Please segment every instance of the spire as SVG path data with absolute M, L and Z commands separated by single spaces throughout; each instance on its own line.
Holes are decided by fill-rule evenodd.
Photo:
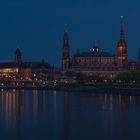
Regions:
M 121 18 L 121 30 L 123 30 L 124 26 L 124 16 L 119 17 Z
M 64 44 L 63 42 L 63 47 L 69 47 L 69 42 L 68 31 L 68 27 L 66 23 L 65 25 L 65 29 L 63 38 Z
M 19 48 L 17 48 L 15 52 L 15 63 L 20 64 L 22 61 L 21 52 Z
M 125 39 L 124 24 L 124 17 L 123 16 L 119 17 L 121 18 L 121 22 L 120 35 L 120 39 L 117 46 L 117 58 L 118 64 L 123 65 L 125 65 L 126 64 L 128 59 L 127 56 L 127 45 Z
M 121 18 L 121 23 L 120 36 L 120 42 L 123 43 L 125 42 L 125 38 L 124 27 L 124 16 L 119 17 Z
M 67 28 L 67 25 L 65 25 L 65 29 L 63 37 L 63 43 L 62 56 L 62 68 L 63 70 L 67 70 L 70 66 L 70 60 L 69 47 L 69 40 Z

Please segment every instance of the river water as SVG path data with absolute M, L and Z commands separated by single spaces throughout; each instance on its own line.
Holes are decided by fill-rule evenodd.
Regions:
M 3 140 L 140 140 L 140 96 L 121 95 L 107 94 L 84 93 L 64 92 L 51 91 L 39 90 L 1 90 L 0 93 L 0 139 Z

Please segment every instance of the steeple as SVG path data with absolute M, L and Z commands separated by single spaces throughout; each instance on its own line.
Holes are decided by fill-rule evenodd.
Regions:
M 117 62 L 118 64 L 123 66 L 124 65 L 127 63 L 127 45 L 125 39 L 124 24 L 124 18 L 125 17 L 121 16 L 121 24 L 120 35 L 120 39 L 117 46 Z
M 125 38 L 124 25 L 124 18 L 125 17 L 121 16 L 121 23 L 120 36 L 120 42 L 123 42 L 121 43 L 125 42 Z
M 121 30 L 123 30 L 124 26 L 124 16 L 120 16 L 121 20 Z
M 67 29 L 67 25 L 65 25 L 65 29 L 63 37 L 63 43 L 62 56 L 62 69 L 64 70 L 68 70 L 70 67 L 70 60 L 69 47 L 69 38 Z
M 21 56 L 21 52 L 19 48 L 17 48 L 15 52 L 15 63 L 17 64 L 21 64 L 22 60 Z
M 67 25 L 65 25 L 65 29 L 63 39 L 64 43 L 63 41 L 63 47 L 69 47 L 69 39 L 68 34 Z

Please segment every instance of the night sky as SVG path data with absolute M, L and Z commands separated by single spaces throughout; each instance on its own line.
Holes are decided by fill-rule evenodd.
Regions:
M 0 61 L 6 61 L 13 60 L 14 56 L 14 52 L 17 47 L 21 49 L 24 61 L 41 61 L 41 59 L 44 59 L 53 65 L 58 66 L 61 64 L 62 45 L 63 41 L 62 40 L 65 24 L 68 24 L 68 29 L 70 40 L 70 45 L 71 55 L 73 55 L 78 47 L 82 51 L 91 51 L 92 49 L 94 40 L 98 40 L 101 50 L 110 52 L 114 54 L 116 51 L 116 46 L 119 39 L 120 21 L 120 16 L 123 15 L 125 19 L 125 25 L 126 39 L 128 46 L 128 52 L 130 60 L 137 58 L 137 52 L 140 47 L 140 1 L 138 0 L 132 1 L 134 0 L 1 0 L 0 3 Z

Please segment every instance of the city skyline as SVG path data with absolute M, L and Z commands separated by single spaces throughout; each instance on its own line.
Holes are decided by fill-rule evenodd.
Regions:
M 124 22 L 124 16 L 120 16 L 120 31 L 122 31 L 123 30 L 125 34 L 125 32 L 124 27 L 125 29 Z M 68 42 L 70 42 L 69 36 L 69 32 L 68 28 L 69 28 L 67 24 L 66 25 L 65 23 L 64 28 L 65 26 L 63 34 L 67 33 Z M 93 50 L 94 45 L 97 45 L 99 48 L 100 50 L 100 43 L 99 45 L 98 40 L 94 40 L 92 46 L 93 47 L 89 50 L 87 51 L 92 52 Z M 70 58 L 72 59 L 72 58 L 75 54 L 77 51 L 77 50 L 81 52 L 82 51 L 83 52 L 83 50 L 81 50 L 81 48 L 78 47 L 74 53 L 72 55 L 70 51 Z M 24 60 L 26 60 L 26 58 L 23 58 L 22 56 L 23 54 L 20 46 L 17 46 L 16 50 L 17 49 L 18 49 L 21 51 L 22 55 L 21 53 L 21 56 L 22 58 L 21 58 L 24 63 Z M 139 57 L 139 53 L 137 50 L 137 59 L 136 57 L 135 62 Z M 116 49 L 113 54 L 113 52 L 110 52 L 114 55 L 117 55 L 116 51 L 115 53 Z M 0 62 L 7 62 L 10 60 L 4 60 L 6 61 L 1 60 Z M 42 60 L 48 61 L 46 60 L 42 57 L 43 58 L 39 60 L 43 61 Z M 31 60 L 31 61 L 35 62 L 36 61 L 40 61 L 38 60 Z M 71 51 L 71 46 L 69 46 L 69 48 Z M 60 56 L 61 58 L 59 59 L 62 59 L 62 56 Z M 15 60 L 13 59 L 11 60 L 9 61 L 11 61 Z M 61 67 L 61 64 L 58 65 Z M 64 42 L 64 41 L 65 40 L 61 41 Z M 101 49 L 105 50 L 102 48 L 101 48 Z M 126 43 L 127 45 L 127 40 Z M 128 58 L 129 60 L 129 55 Z M 107 51 L 106 49 L 105 51 Z
M 24 61 L 28 61 L 45 59 L 47 61 L 51 64 L 57 66 L 61 66 L 61 60 L 63 40 L 63 34 L 66 22 L 68 25 L 68 30 L 69 34 L 70 42 L 71 55 L 75 54 L 77 48 L 79 48 L 83 51 L 89 51 L 92 49 L 94 40 L 98 40 L 100 46 L 102 50 L 108 51 L 112 53 L 115 53 L 116 48 L 119 37 L 120 25 L 120 21 L 119 17 L 124 14 L 125 20 L 125 27 L 126 39 L 128 46 L 128 55 L 130 60 L 137 59 L 138 52 L 139 46 L 139 37 L 140 31 L 139 26 L 140 22 L 138 12 L 139 14 L 139 2 L 133 2 L 124 0 L 123 2 L 119 0 L 120 1 L 115 2 L 111 0 L 105 2 L 97 1 L 98 0 L 93 1 L 89 0 L 85 2 L 83 1 L 68 1 L 66 2 L 62 0 L 58 2 L 57 1 L 47 2 L 42 0 L 39 4 L 37 0 L 21 1 L 17 1 L 11 2 L 7 0 L 4 2 L 0 2 L 1 8 L 1 21 L 0 26 L 1 34 L 0 32 L 1 42 L 0 40 L 1 52 L 0 61 L 13 60 L 14 55 L 13 54 L 16 48 L 19 47 L 22 52 Z

